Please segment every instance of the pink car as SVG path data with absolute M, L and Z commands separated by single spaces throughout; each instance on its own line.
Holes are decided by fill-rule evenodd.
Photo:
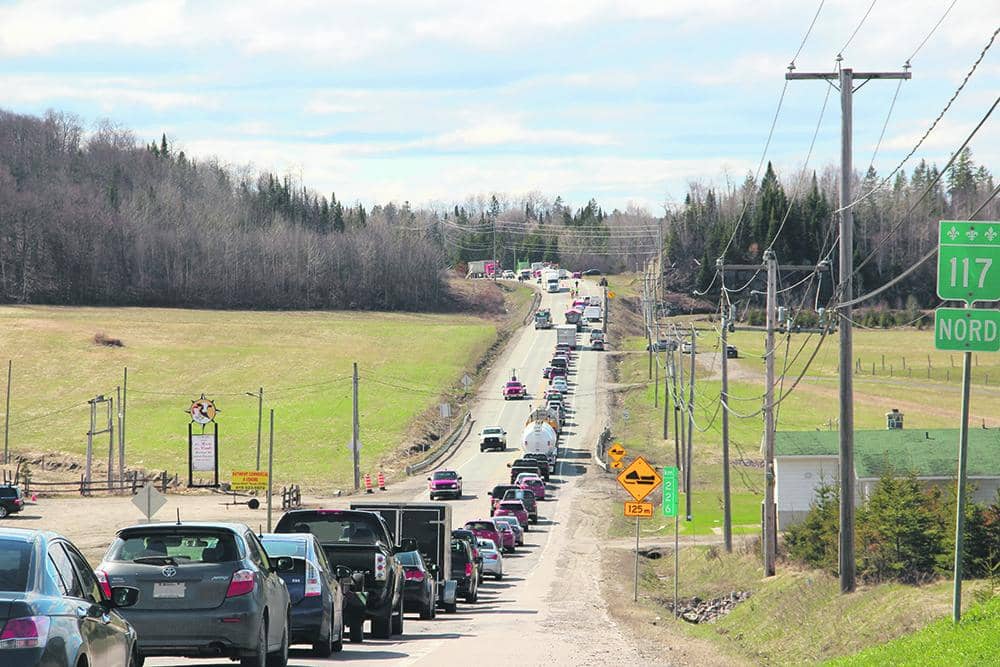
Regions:
M 506 383 L 502 391 L 503 398 L 506 400 L 515 399 L 523 399 L 528 395 L 525 387 L 520 381 L 513 380 Z
M 532 476 L 524 475 L 525 476 L 520 476 L 516 483 L 519 488 L 532 491 L 535 496 L 538 500 L 544 500 L 545 498 L 546 488 L 543 480 L 536 476 Z
M 468 521 L 464 526 L 465 529 L 471 531 L 477 538 L 481 538 L 493 540 L 495 544 L 500 545 L 503 543 L 500 530 L 492 519 L 480 519 L 478 520 Z
M 502 500 L 494 513 L 494 516 L 515 516 L 523 527 L 528 525 L 529 518 L 528 513 L 522 501 L 518 500 Z
M 499 529 L 502 543 L 502 550 L 513 552 L 516 550 L 516 534 L 510 525 L 501 521 L 494 522 Z

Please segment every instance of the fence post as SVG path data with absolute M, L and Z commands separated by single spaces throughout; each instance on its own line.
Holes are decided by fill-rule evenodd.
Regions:
M 165 493 L 167 492 L 168 480 L 168 475 L 165 469 L 162 473 L 162 492 Z

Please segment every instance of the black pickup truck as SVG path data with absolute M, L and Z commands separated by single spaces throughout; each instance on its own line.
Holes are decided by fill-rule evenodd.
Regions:
M 371 618 L 371 634 L 376 638 L 385 639 L 403 632 L 403 600 L 404 572 L 394 555 L 398 552 L 413 550 L 413 543 L 397 547 L 385 522 L 379 514 L 367 511 L 322 509 L 318 510 L 293 510 L 285 513 L 279 520 L 274 533 L 311 533 L 317 537 L 332 567 L 343 566 L 363 575 L 355 577 L 345 597 L 345 622 L 350 628 L 351 642 L 361 641 L 364 618 Z

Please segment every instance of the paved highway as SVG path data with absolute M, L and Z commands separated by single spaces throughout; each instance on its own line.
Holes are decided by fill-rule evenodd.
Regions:
M 305 667 L 346 660 L 359 664 L 442 665 L 496 663 L 527 664 L 590 664 L 634 656 L 634 649 L 608 619 L 599 590 L 599 562 L 596 537 L 599 530 L 587 509 L 574 502 L 590 465 L 590 452 L 599 433 L 599 352 L 578 351 L 570 375 L 570 415 L 561 442 L 561 457 L 549 484 L 551 498 L 539 503 L 540 520 L 525 536 L 525 546 L 504 557 L 505 577 L 500 583 L 485 579 L 476 604 L 459 603 L 457 614 L 439 613 L 435 620 L 423 621 L 408 613 L 402 637 L 385 640 L 366 639 L 362 644 L 344 643 L 344 651 L 327 660 L 314 659 L 304 647 L 292 647 L 290 665 Z M 519 456 L 519 437 L 532 406 L 538 404 L 545 381 L 540 376 L 555 347 L 555 330 L 536 331 L 530 324 L 517 334 L 486 380 L 473 407 L 474 426 L 472 434 L 442 467 L 457 469 L 463 478 L 464 498 L 451 502 L 455 527 L 471 519 L 489 516 L 487 491 L 510 478 L 507 464 Z M 388 493 L 378 493 L 376 500 L 427 500 L 425 474 L 397 484 Z M 482 427 L 500 425 L 508 431 L 509 451 L 480 453 L 476 433 Z M 529 401 L 503 401 L 499 391 L 513 370 L 529 389 Z M 571 301 L 567 291 L 543 295 L 541 307 L 550 307 L 557 324 Z M 148 659 L 150 667 L 182 665 L 231 665 L 228 661 L 169 659 Z M 351 499 L 339 499 L 330 506 L 346 506 Z

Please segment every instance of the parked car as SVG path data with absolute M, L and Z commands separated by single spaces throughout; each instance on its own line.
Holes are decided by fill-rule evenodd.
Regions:
M 342 650 L 344 633 L 343 594 L 339 578 L 350 576 L 350 571 L 343 567 L 339 573 L 331 567 L 317 538 L 310 534 L 264 534 L 260 536 L 268 557 L 273 560 L 285 556 L 293 558 L 293 569 L 279 573 L 287 588 L 291 603 L 290 630 L 290 644 L 306 643 L 313 645 L 313 652 L 321 658 Z
M 499 505 L 495 513 L 494 518 L 505 516 L 515 516 L 521 524 L 527 530 L 529 523 L 529 518 L 528 513 L 521 500 L 504 500 Z
M 491 496 L 490 507 L 490 516 L 492 517 L 496 507 L 503 498 L 505 494 L 508 490 L 517 489 L 518 487 L 513 484 L 503 484 L 494 486 L 492 490 L 487 495 Z
M 606 341 L 603 339 L 596 339 L 591 342 L 591 351 L 606 351 Z
M 480 433 L 480 451 L 484 453 L 487 449 L 505 451 L 507 447 L 507 432 L 502 428 L 498 426 L 484 428 Z
M 516 482 L 520 488 L 531 490 L 539 500 L 544 500 L 546 496 L 546 489 L 544 481 L 537 476 L 523 476 L 522 474 Z
M 516 546 L 523 546 L 524 542 L 524 537 L 525 527 L 522 526 L 515 516 L 511 515 L 494 517 L 495 522 L 503 523 L 509 526 L 514 533 L 514 542 Z
M 662 338 L 647 345 L 646 349 L 647 351 L 651 349 L 655 351 L 671 351 L 676 349 L 676 342 Z
M 429 493 L 430 500 L 434 500 L 442 497 L 452 497 L 458 499 L 462 498 L 463 492 L 462 477 L 456 471 L 447 469 L 435 471 L 428 479 Z
M 363 624 L 366 619 L 371 619 L 371 634 L 377 638 L 386 639 L 403 633 L 403 571 L 394 555 L 399 551 L 408 551 L 414 547 L 397 546 L 384 519 L 378 513 L 362 510 L 328 509 L 301 509 L 284 512 L 275 527 L 275 533 L 311 533 L 318 538 L 330 564 L 335 568 L 340 565 L 353 571 L 351 582 L 344 594 L 347 599 L 345 621 L 350 629 L 350 642 L 363 641 Z
M 737 347 L 731 344 L 727 344 L 726 349 L 726 354 L 727 358 L 738 358 L 739 356 Z
M 110 586 L 107 581 L 99 582 L 87 561 L 70 541 L 54 532 L 8 528 L 2 528 L 0 535 L 0 663 L 6 667 L 100 665 L 110 667 L 138 667 L 141 659 L 138 653 L 137 633 L 121 613 L 138 600 L 139 591 L 133 587 Z
M 509 490 L 504 493 L 503 500 L 517 500 L 521 501 L 528 513 L 530 523 L 538 523 L 537 500 L 533 492 L 529 489 L 514 488 Z
M 269 558 L 257 535 L 246 525 L 235 523 L 186 523 L 139 524 L 119 530 L 96 573 L 103 587 L 128 586 L 139 590 L 136 604 L 122 610 L 122 614 L 137 631 L 140 657 L 157 656 L 219 656 L 237 659 L 254 666 L 286 664 L 290 638 L 288 620 L 291 606 L 288 590 L 279 573 L 293 570 L 293 559 L 288 557 Z M 219 622 L 223 618 L 239 618 L 239 622 Z
M 522 399 L 527 397 L 527 391 L 524 385 L 520 381 L 512 380 L 507 382 L 502 390 L 502 395 L 505 400 L 513 400 Z
M 4 518 L 12 514 L 21 512 L 24 506 L 24 499 L 20 487 L 15 485 L 4 485 L 0 487 L 0 519 Z
M 485 573 L 492 575 L 495 580 L 499 581 L 503 579 L 503 557 L 501 551 L 493 541 L 488 539 L 478 539 L 479 550 L 483 555 L 484 569 Z
M 511 553 L 515 552 L 517 547 L 516 536 L 511 526 L 505 523 L 499 521 L 497 517 L 495 517 L 495 522 L 501 538 L 501 548 L 506 550 Z
M 404 573 L 404 610 L 418 612 L 422 620 L 433 619 L 436 614 L 437 591 L 435 577 L 418 551 L 410 551 L 397 554 L 398 559 L 403 567 Z
M 463 597 L 467 603 L 475 603 L 478 599 L 478 588 L 479 580 L 474 562 L 472 548 L 467 541 L 456 539 L 451 542 L 452 553 L 451 558 L 451 577 L 458 583 L 458 595 Z

